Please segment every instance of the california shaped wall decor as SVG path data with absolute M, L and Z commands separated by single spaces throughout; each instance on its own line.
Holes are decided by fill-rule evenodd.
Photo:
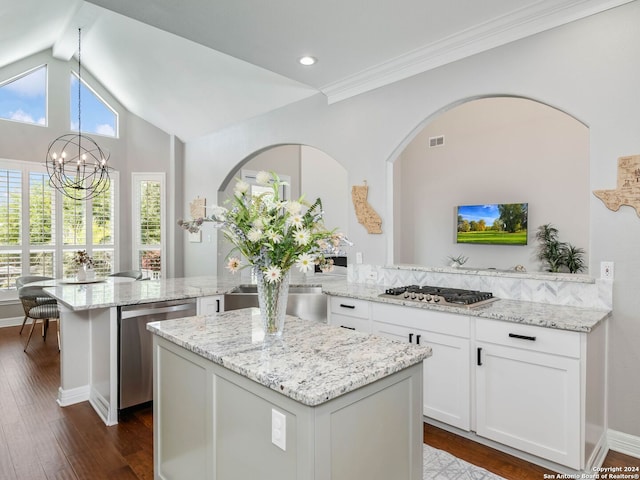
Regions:
M 195 219 L 200 218 L 204 218 L 206 214 L 206 198 L 197 197 L 190 202 L 190 212 L 191 218 Z M 202 231 L 199 230 L 198 232 L 193 232 L 189 233 L 189 241 L 192 243 L 202 243 Z
M 627 205 L 635 208 L 637 214 L 640 216 L 640 155 L 620 157 L 618 160 L 618 169 L 617 188 L 613 190 L 593 190 L 594 195 L 603 201 L 606 207 L 613 211 L 618 211 L 621 205 Z
M 190 202 L 190 214 L 193 219 L 202 218 L 206 215 L 206 198 L 197 197 Z
M 368 187 L 365 180 L 363 186 L 352 186 L 352 198 L 358 222 L 364 225 L 368 233 L 373 234 L 381 234 L 382 232 L 381 226 L 382 222 L 381 218 L 379 215 L 368 202 Z

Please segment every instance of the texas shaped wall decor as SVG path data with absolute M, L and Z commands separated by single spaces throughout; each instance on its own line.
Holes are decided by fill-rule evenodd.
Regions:
M 593 190 L 594 195 L 603 201 L 607 208 L 613 211 L 618 211 L 621 205 L 627 205 L 635 208 L 637 214 L 640 216 L 640 155 L 620 157 L 618 160 L 618 171 L 617 188 L 614 190 Z

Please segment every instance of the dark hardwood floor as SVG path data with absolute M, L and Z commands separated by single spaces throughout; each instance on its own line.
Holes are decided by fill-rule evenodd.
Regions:
M 148 407 L 127 414 L 117 426 L 106 427 L 87 402 L 63 408 L 58 407 L 55 401 L 59 384 L 59 359 L 54 324 L 45 342 L 35 332 L 27 353 L 22 352 L 26 335 L 19 336 L 19 327 L 0 328 L 0 480 L 76 479 L 91 480 L 153 479 L 153 454 L 152 409 Z M 511 480 L 541 480 L 547 470 L 429 425 L 424 426 L 424 442 Z M 610 451 L 604 466 L 629 466 L 640 465 L 640 460 Z

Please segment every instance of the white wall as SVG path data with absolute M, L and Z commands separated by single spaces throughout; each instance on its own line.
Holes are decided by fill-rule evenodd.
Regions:
M 390 221 L 391 191 L 387 191 L 389 162 L 394 160 L 430 119 L 444 108 L 469 99 L 500 94 L 526 97 L 540 101 L 567 112 L 587 125 L 590 133 L 590 165 L 589 190 L 614 188 L 616 184 L 616 165 L 618 156 L 640 153 L 640 96 L 637 91 L 640 74 L 640 1 L 629 4 L 396 83 L 332 105 L 319 95 L 188 143 L 185 148 L 186 194 L 214 189 L 240 160 L 270 145 L 293 143 L 309 145 L 321 149 L 348 169 L 349 185 L 369 182 L 369 202 L 383 217 L 383 235 L 368 235 L 356 219 L 352 206 L 348 205 L 350 237 L 356 244 L 351 253 L 363 251 L 365 264 L 386 262 Z M 640 383 L 636 380 L 640 358 L 639 286 L 640 256 L 637 245 L 640 238 L 640 220 L 633 209 L 624 206 L 619 212 L 611 212 L 594 195 L 588 198 L 590 231 L 589 264 L 597 266 L 603 260 L 615 261 L 614 316 L 611 322 L 609 364 L 611 373 L 609 402 L 610 428 L 640 436 Z M 186 273 L 201 260 L 187 245 L 185 256 Z M 568 205 L 577 200 L 565 198 Z
M 531 100 L 509 97 L 477 99 L 440 114 L 414 138 L 395 162 L 401 170 L 399 179 L 394 179 L 394 189 L 400 196 L 402 220 L 394 231 L 394 262 L 435 266 L 448 265 L 447 256 L 468 256 L 467 267 L 509 269 L 522 264 L 529 271 L 543 270 L 545 266 L 535 258 L 537 227 L 550 222 L 559 229 L 560 239 L 587 250 L 589 242 L 589 140 L 587 127 L 565 113 Z M 491 203 L 529 203 L 528 242 L 527 246 L 455 244 L 456 205 L 476 205 Z M 445 136 L 445 145 L 429 148 L 429 137 Z
M 351 202 L 345 168 L 325 153 L 315 148 L 304 146 L 301 149 L 301 191 L 305 196 L 306 201 L 313 202 L 317 198 L 321 198 L 324 212 L 324 223 L 326 228 L 330 230 L 336 229 L 348 235 L 348 209 Z

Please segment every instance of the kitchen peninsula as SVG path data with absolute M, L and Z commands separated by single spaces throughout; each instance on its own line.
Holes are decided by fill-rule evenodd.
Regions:
M 118 396 L 118 380 L 117 376 L 118 356 L 118 307 L 175 300 L 198 299 L 198 313 L 206 311 L 206 301 L 231 289 L 235 284 L 219 280 L 215 275 L 161 280 L 138 281 L 122 283 L 103 282 L 87 284 L 62 284 L 45 289 L 51 296 L 57 299 L 60 310 L 60 345 L 61 385 L 58 392 L 58 402 L 62 407 L 88 400 L 107 426 L 117 424 Z
M 406 344 L 289 316 L 282 339 L 264 339 L 258 309 L 244 309 L 213 316 L 203 316 L 149 323 L 148 327 L 154 334 L 154 468 L 157 478 L 209 478 L 314 479 L 391 478 L 416 480 L 422 478 L 422 361 L 432 353 L 429 347 Z

